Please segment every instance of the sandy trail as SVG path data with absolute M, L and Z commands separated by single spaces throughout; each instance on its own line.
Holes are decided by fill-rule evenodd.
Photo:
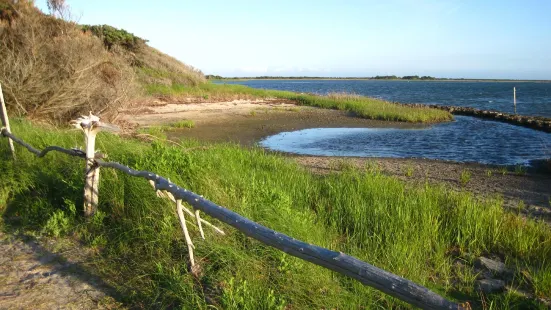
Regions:
M 10 235 L 0 232 L 0 309 L 123 309 L 124 307 L 111 296 L 116 296 L 114 290 L 98 277 L 89 272 L 85 261 L 90 258 L 89 250 L 77 244 L 65 244 L 62 250 L 55 240 L 41 240 L 28 236 Z

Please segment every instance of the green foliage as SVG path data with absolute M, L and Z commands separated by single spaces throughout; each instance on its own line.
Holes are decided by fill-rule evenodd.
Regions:
M 457 193 L 440 187 L 407 185 L 396 179 L 384 175 L 374 168 L 363 173 L 344 161 L 341 165 L 347 169 L 321 177 L 314 175 L 282 156 L 271 154 L 257 148 L 247 149 L 232 144 L 214 144 L 207 148 L 197 148 L 198 142 L 182 141 L 182 148 L 159 142 L 143 143 L 100 133 L 96 144 L 113 160 L 137 169 L 152 171 L 169 178 L 177 184 L 266 226 L 306 242 L 341 251 L 424 285 L 449 298 L 474 301 L 474 307 L 481 307 L 482 300 L 497 309 L 507 308 L 511 304 L 528 307 L 537 305 L 537 301 L 504 293 L 480 297 L 473 289 L 476 276 L 471 269 L 457 269 L 453 262 L 458 258 L 466 261 L 483 253 L 493 253 L 518 266 L 512 286 L 516 288 L 527 281 L 520 271 L 528 270 L 538 296 L 550 297 L 549 282 L 551 271 L 551 229 L 543 223 L 520 217 L 504 210 L 501 201 L 476 198 L 467 193 Z M 82 206 L 83 161 L 54 152 L 40 159 L 18 147 L 18 161 L 10 161 L 7 143 L 0 143 L 0 170 L 3 174 L 0 191 L 8 203 L 2 207 L 3 229 L 9 231 L 28 230 L 62 236 L 69 231 L 89 246 L 102 247 L 89 268 L 117 289 L 129 307 L 195 309 L 217 308 L 222 309 L 355 309 L 406 308 L 404 304 L 359 283 L 266 246 L 205 215 L 206 219 L 223 228 L 227 236 L 218 236 L 205 226 L 206 240 L 202 240 L 193 224 L 189 228 L 196 247 L 196 260 L 203 266 L 203 276 L 196 278 L 186 271 L 187 250 L 172 203 L 159 199 L 146 181 L 109 169 L 102 170 L 99 212 L 91 221 L 83 221 L 77 206 Z M 72 147 L 82 144 L 82 133 L 36 127 L 26 122 L 14 121 L 11 128 L 18 136 L 38 147 L 53 145 Z
M 56 237 L 63 235 L 68 232 L 70 228 L 71 220 L 63 211 L 57 210 L 47 221 L 42 231 L 46 234 Z
M 194 128 L 195 126 L 195 124 L 193 120 L 182 120 L 177 122 L 169 124 L 170 127 L 175 128 Z
M 414 168 L 410 165 L 409 164 L 406 170 L 405 175 L 405 176 L 410 177 L 412 177 L 414 173 Z
M 516 175 L 522 175 L 526 174 L 526 168 L 522 165 L 515 165 L 514 171 Z
M 150 126 L 148 127 L 143 127 L 138 129 L 138 133 L 140 134 L 144 134 L 152 136 L 161 139 L 167 139 L 166 133 L 165 133 L 169 127 L 167 126 Z
M 471 179 L 472 174 L 471 173 L 468 169 L 463 169 L 460 175 L 460 183 L 463 187 L 467 185 Z
M 540 267 L 532 271 L 533 276 L 532 280 L 535 291 L 537 296 L 543 298 L 548 297 L 551 292 L 551 267 L 543 261 Z
M 275 294 L 273 289 L 267 291 L 261 290 L 255 293 L 254 289 L 262 288 L 261 284 L 252 288 L 248 285 L 247 280 L 237 280 L 233 277 L 223 286 L 222 303 L 224 309 L 245 310 L 265 309 L 268 310 L 284 310 L 286 305 L 284 300 Z
M 120 46 L 130 51 L 135 51 L 141 48 L 147 41 L 130 33 L 123 29 L 118 29 L 114 27 L 107 25 L 82 25 L 81 28 L 83 32 L 89 32 L 103 40 L 103 42 L 106 48 L 111 49 L 116 45 Z
M 161 125 L 138 128 L 138 134 L 144 134 L 152 136 L 158 138 L 162 140 L 166 140 L 167 138 L 166 132 L 174 129 L 193 128 L 195 127 L 195 122 L 192 120 L 183 120 L 176 122 L 165 125 Z

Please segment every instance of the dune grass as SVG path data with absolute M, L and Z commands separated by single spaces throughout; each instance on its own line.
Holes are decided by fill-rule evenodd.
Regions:
M 112 159 L 137 169 L 154 171 L 180 185 L 262 224 L 301 240 L 350 254 L 377 266 L 424 285 L 451 299 L 470 302 L 477 308 L 484 304 L 488 309 L 545 308 L 537 301 L 512 292 L 486 295 L 474 291 L 475 271 L 470 267 L 477 255 L 500 255 L 509 266 L 516 266 L 513 287 L 533 291 L 539 297 L 551 297 L 551 230 L 548 226 L 504 211 L 500 199 L 481 201 L 467 193 L 458 193 L 427 185 L 418 187 L 409 186 L 370 167 L 364 172 L 343 166 L 343 171 L 323 176 L 314 175 L 282 156 L 267 153 L 261 149 L 247 149 L 231 144 L 214 144 L 207 148 L 196 148 L 198 141 L 182 141 L 182 148 L 160 143 L 149 144 L 100 133 L 96 146 Z M 102 169 L 99 212 L 90 222 L 83 221 L 79 211 L 82 204 L 82 175 L 84 162 L 62 154 L 50 154 L 40 160 L 18 146 L 18 161 L 10 160 L 6 140 L 0 139 L 0 170 L 3 176 L 0 186 L 0 207 L 3 229 L 8 232 L 25 231 L 40 235 L 50 235 L 60 239 L 70 236 L 99 251 L 89 269 L 117 288 L 123 301 L 134 308 L 153 308 L 208 309 L 207 299 L 219 309 L 371 309 L 406 307 L 403 303 L 349 279 L 267 247 L 212 219 L 228 233 L 221 237 L 206 228 L 207 240 L 201 240 L 195 226 L 189 224 L 196 247 L 196 259 L 203 267 L 203 276 L 195 278 L 186 271 L 187 249 L 172 205 L 158 198 L 146 182 L 109 169 Z M 67 147 L 80 146 L 83 138 L 80 132 L 38 127 L 24 121 L 13 121 L 12 132 L 38 147 L 54 144 Z
M 416 107 L 408 107 L 378 99 L 355 95 L 337 94 L 331 94 L 327 96 L 321 96 L 309 94 L 301 94 L 293 92 L 272 90 L 256 89 L 241 85 L 204 83 L 194 87 L 177 84 L 168 85 L 150 84 L 145 85 L 146 92 L 151 95 L 174 96 L 201 98 L 208 101 L 224 101 L 238 99 L 276 98 L 291 100 L 300 105 L 347 111 L 364 118 L 392 121 L 421 122 L 426 123 L 452 120 L 451 114 L 446 111 L 435 109 Z

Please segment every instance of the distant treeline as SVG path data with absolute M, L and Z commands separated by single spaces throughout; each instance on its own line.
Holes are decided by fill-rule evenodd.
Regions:
M 383 80 L 389 79 L 394 80 L 398 79 L 407 80 L 436 80 L 437 78 L 430 76 L 421 76 L 421 77 L 417 75 L 410 76 L 406 76 L 400 77 L 393 75 L 389 76 L 376 76 L 369 79 L 374 79 L 378 80 L 382 79 Z
M 245 77 L 223 77 L 219 75 L 206 75 L 206 78 L 210 80 L 255 80 L 253 79 L 262 80 L 313 80 L 317 79 L 324 80 L 408 80 L 408 81 L 412 80 L 427 81 L 431 80 L 440 81 L 473 81 L 496 82 L 502 81 L 505 82 L 544 82 L 549 83 L 551 80 L 540 80 L 518 79 L 491 79 L 469 78 L 438 78 L 430 76 L 420 76 L 416 75 L 399 77 L 395 75 L 391 75 L 368 77 L 325 77 L 303 76 L 267 76 Z
M 219 75 L 206 75 L 206 78 L 211 80 L 230 79 L 339 79 L 346 80 L 357 79 L 380 80 L 437 80 L 437 78 L 430 76 L 419 76 L 417 75 L 400 77 L 395 75 L 384 76 L 366 77 L 323 77 L 301 76 L 291 76 L 287 77 L 283 76 L 268 76 L 246 77 L 223 77 Z

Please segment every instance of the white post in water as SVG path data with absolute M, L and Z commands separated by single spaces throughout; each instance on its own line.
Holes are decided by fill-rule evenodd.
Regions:
M 1 84 L 0 85 L 0 106 L 1 104 L 0 117 L 3 125 L 7 130 L 7 131 L 11 133 L 11 132 L 8 115 L 3 95 Z M 9 138 L 8 137 L 8 141 L 11 152 L 14 159 L 16 158 L 15 153 L 13 141 Z
M 513 88 L 514 98 L 514 113 L 517 114 L 516 97 L 516 87 Z

